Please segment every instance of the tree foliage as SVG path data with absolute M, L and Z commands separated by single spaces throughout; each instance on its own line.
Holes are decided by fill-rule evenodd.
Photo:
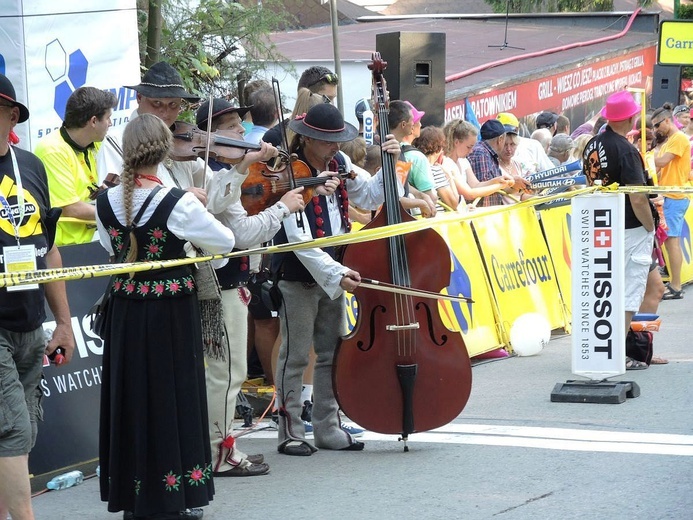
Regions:
M 529 13 L 552 12 L 598 12 L 613 11 L 614 0 L 485 0 L 496 13 L 505 13 L 507 8 L 512 13 Z M 647 7 L 652 4 L 652 0 L 639 0 L 638 4 L 642 7 Z
M 212 94 L 219 97 L 238 97 L 238 82 L 251 77 L 262 67 L 264 61 L 279 61 L 283 58 L 268 37 L 270 33 L 290 23 L 292 17 L 284 8 L 280 0 L 265 0 L 261 2 L 241 4 L 232 0 L 146 0 L 139 3 L 140 11 L 139 21 L 142 64 L 146 61 L 147 44 L 148 4 L 161 1 L 163 19 L 161 37 L 160 59 L 168 62 L 180 72 L 187 89 L 205 96 Z

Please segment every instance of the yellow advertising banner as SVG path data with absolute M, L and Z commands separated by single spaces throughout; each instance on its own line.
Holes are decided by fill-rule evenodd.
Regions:
M 693 65 L 693 20 L 667 20 L 660 23 L 660 33 L 658 49 L 657 63 L 661 65 Z
M 518 208 L 512 211 L 485 216 L 478 210 L 480 214 L 472 223 L 486 267 L 493 293 L 499 309 L 501 325 L 507 334 L 514 321 L 522 314 L 536 312 L 546 317 L 552 329 L 565 327 L 565 321 L 562 302 L 552 261 L 535 212 L 534 208 Z
M 566 307 L 566 314 L 570 322 L 572 293 L 571 284 L 572 269 L 571 250 L 571 207 L 570 204 L 546 209 L 540 211 L 540 220 L 556 274 L 557 283 Z
M 470 357 L 502 347 L 503 343 L 499 336 L 493 298 L 487 280 L 482 260 L 469 222 L 434 227 L 445 239 L 451 251 L 452 268 L 450 283 L 446 292 L 451 295 L 470 297 L 475 303 L 439 301 L 439 309 L 443 322 L 449 329 L 462 332 L 467 350 Z
M 693 204 L 690 204 L 686 214 L 682 226 L 680 242 L 682 253 L 681 280 L 682 285 L 693 281 L 693 242 L 691 230 L 693 229 Z M 667 265 L 669 265 L 669 261 L 666 249 L 666 247 L 662 247 L 662 251 Z
M 446 240 L 451 254 L 451 273 L 450 284 L 443 293 L 451 295 L 469 297 L 475 303 L 439 301 L 439 311 L 444 325 L 452 331 L 462 333 L 468 353 L 470 357 L 502 347 L 496 324 L 497 318 L 494 312 L 494 304 L 487 281 L 482 261 L 469 222 L 464 222 L 448 225 L 433 225 L 434 229 Z M 355 296 L 347 292 L 347 327 L 350 332 L 355 326 L 358 314 L 358 304 Z

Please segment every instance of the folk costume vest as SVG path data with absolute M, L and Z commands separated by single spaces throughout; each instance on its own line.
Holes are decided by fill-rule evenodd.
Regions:
M 165 225 L 175 205 L 186 192 L 173 187 L 160 202 L 147 222 L 133 231 L 137 241 L 137 261 L 171 260 L 185 257 L 183 246 L 186 242 L 175 236 Z M 145 298 L 154 299 L 180 296 L 195 293 L 195 284 L 190 265 L 135 273 L 131 277 L 126 273 L 115 277 L 112 292 L 120 297 L 141 299 Z M 107 195 L 104 194 L 98 198 L 97 207 L 99 217 L 109 234 L 114 252 L 118 253 L 122 247 L 126 228 L 117 220 Z
M 272 272 L 279 275 L 283 280 L 311 283 L 316 281 L 294 253 L 275 253 L 272 257 Z M 311 233 L 314 238 L 319 238 L 333 235 L 329 214 L 326 197 L 316 195 L 309 201 L 304 210 Z M 337 201 L 344 226 L 348 233 L 352 229 L 348 214 L 348 194 L 343 179 L 333 195 L 337 197 Z M 341 153 L 337 153 L 328 166 L 329 171 L 340 171 L 340 167 L 344 167 L 345 163 Z M 275 244 L 282 244 L 288 242 L 285 230 L 283 226 L 275 237 Z M 327 253 L 334 259 L 339 260 L 339 253 L 338 248 L 332 247 L 322 248 Z M 310 165 L 313 177 L 320 173 Z M 299 152 L 299 159 L 308 164 L 303 154 Z

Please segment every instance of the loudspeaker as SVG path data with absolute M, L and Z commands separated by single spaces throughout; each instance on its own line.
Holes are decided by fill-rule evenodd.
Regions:
M 383 74 L 392 100 L 398 99 L 411 102 L 418 110 L 426 112 L 422 120 L 422 126 L 432 125 L 443 126 L 445 113 L 445 33 L 396 32 L 376 34 L 376 49 L 380 54 L 382 59 L 388 63 Z
M 665 102 L 669 102 L 674 106 L 680 105 L 681 71 L 681 66 L 663 65 L 654 65 L 653 83 L 651 103 L 651 107 L 655 109 L 661 107 Z

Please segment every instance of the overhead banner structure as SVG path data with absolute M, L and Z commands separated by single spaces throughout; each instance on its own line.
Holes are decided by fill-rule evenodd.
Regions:
M 624 217 L 625 195 L 617 193 L 600 193 L 576 197 L 572 200 L 572 220 L 571 224 L 573 273 L 572 292 L 572 373 L 595 381 L 625 374 L 624 246 Z
M 3 0 L 0 15 L 0 71 L 12 81 L 19 101 L 27 105 L 31 114 L 29 121 L 14 128 L 20 139 L 20 147 L 33 150 L 40 138 L 58 129 L 61 125 L 67 98 L 80 86 L 89 86 L 112 91 L 118 98 L 118 104 L 113 113 L 112 120 L 114 125 L 125 124 L 136 105 L 136 93 L 122 86 L 138 84 L 140 79 L 138 35 L 135 0 L 92 0 L 86 3 L 58 2 L 51 0 Z

